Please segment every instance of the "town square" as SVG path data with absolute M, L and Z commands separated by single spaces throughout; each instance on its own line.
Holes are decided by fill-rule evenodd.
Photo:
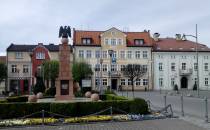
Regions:
M 210 129 L 209 117 L 210 109 L 210 63 L 209 22 L 209 1 L 174 1 L 149 1 L 135 0 L 131 1 L 109 0 L 96 1 L 68 0 L 57 1 L 43 0 L 32 1 L 28 0 L 1 0 L 0 5 L 0 94 L 0 129 L 24 129 L 38 129 L 45 130 L 56 129 L 63 130 L 68 129 L 77 130 L 82 129 L 113 130 L 117 129 L 122 130 L 126 129 L 138 130 L 206 130 Z

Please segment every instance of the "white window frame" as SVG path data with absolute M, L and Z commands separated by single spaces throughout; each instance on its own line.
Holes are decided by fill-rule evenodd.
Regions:
M 87 50 L 86 53 L 86 58 L 91 58 L 92 56 L 92 51 L 91 50 Z
M 205 78 L 204 82 L 205 86 L 208 86 L 209 85 L 209 81 L 208 80 L 210 79 L 206 78 Z
M 121 59 L 125 59 L 125 51 L 120 51 L 120 57 Z
M 109 66 L 107 64 L 103 64 L 102 67 L 102 69 L 104 72 L 108 70 L 107 67 Z
M 121 79 L 120 82 L 121 85 L 126 85 L 126 80 L 125 79 Z
M 127 57 L 128 59 L 132 59 L 132 51 L 127 51 Z
M 159 71 L 163 71 L 163 63 L 160 62 L 159 65 Z
M 36 52 L 36 59 L 40 60 L 45 59 L 45 53 L 43 52 Z
M 136 86 L 140 86 L 141 84 L 141 79 L 137 78 L 136 81 Z
M 107 79 L 102 79 L 102 84 L 103 86 L 107 86 Z
M 148 79 L 143 79 L 143 84 L 144 86 L 148 85 Z
M 143 58 L 146 59 L 148 58 L 148 51 L 143 51 Z
M 139 51 L 135 51 L 135 57 L 136 59 L 140 59 L 141 57 L 141 52 Z
M 79 58 L 84 58 L 84 51 L 83 50 L 79 50 L 79 56 L 78 54 Z
M 18 59 L 22 59 L 23 57 L 23 53 L 21 52 L 16 52 L 15 54 L 15 58 Z

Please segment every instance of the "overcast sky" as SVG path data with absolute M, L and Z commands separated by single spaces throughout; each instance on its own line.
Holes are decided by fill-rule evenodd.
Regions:
M 199 42 L 210 46 L 210 0 L 163 0 L 159 1 L 155 0 L 32 0 L 0 0 L 0 55 L 5 55 L 6 49 L 11 43 L 18 44 L 36 44 L 39 42 L 46 44 L 52 43 L 59 44 L 58 34 L 59 26 L 62 25 L 69 25 L 77 29 L 90 30 L 106 30 L 114 26 L 115 27 L 122 30 L 127 29 L 130 31 L 143 31 L 144 29 L 151 30 L 151 33 L 157 32 L 161 33 L 161 37 L 173 37 L 177 33 L 195 34 L 195 25 L 197 22 L 198 26 Z

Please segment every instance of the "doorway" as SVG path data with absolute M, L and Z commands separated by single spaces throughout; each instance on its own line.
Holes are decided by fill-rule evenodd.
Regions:
M 117 88 L 117 79 L 112 79 L 111 82 L 111 89 L 116 90 Z
M 182 77 L 181 80 L 181 88 L 185 88 L 184 89 L 188 88 L 188 79 L 186 77 Z

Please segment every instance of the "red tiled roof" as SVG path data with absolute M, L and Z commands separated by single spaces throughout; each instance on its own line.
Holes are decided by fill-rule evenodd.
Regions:
M 0 56 L 0 62 L 6 63 L 6 56 Z
M 188 52 L 192 52 L 196 51 L 196 46 L 198 49 L 198 51 L 203 52 L 210 52 L 210 47 L 209 49 L 206 45 L 200 44 L 198 44 L 192 41 L 186 40 L 177 40 L 173 38 L 160 38 L 159 41 L 155 42 L 154 49 L 154 51 L 167 51 L 184 52 L 184 51 Z
M 74 33 L 73 45 L 83 45 L 81 40 L 83 39 L 81 38 L 92 38 L 92 44 L 89 46 L 93 45 L 94 46 L 100 46 L 101 44 L 100 34 L 104 33 L 106 31 L 87 31 L 79 30 L 75 30 Z M 134 39 L 144 39 L 145 44 L 143 45 L 138 45 L 141 46 L 152 46 L 152 38 L 150 36 L 149 32 L 122 32 L 125 33 L 127 36 L 127 46 L 137 46 L 135 45 L 134 44 Z

